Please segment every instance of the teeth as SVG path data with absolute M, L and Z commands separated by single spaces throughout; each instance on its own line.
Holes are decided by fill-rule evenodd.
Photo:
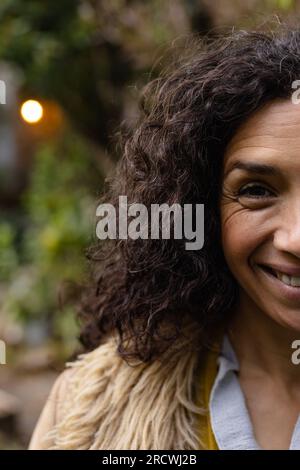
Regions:
M 276 271 L 277 278 L 281 280 L 284 284 L 295 287 L 300 287 L 300 277 L 290 276 L 287 275 L 280 272 Z

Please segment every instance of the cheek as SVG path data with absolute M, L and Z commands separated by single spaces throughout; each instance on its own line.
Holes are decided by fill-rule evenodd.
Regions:
M 250 212 L 246 209 L 232 210 L 228 207 L 222 213 L 221 221 L 222 237 L 222 245 L 225 258 L 231 271 L 236 275 L 247 267 L 249 267 L 249 259 L 256 251 L 262 242 L 263 237 L 263 233 L 258 229 L 259 225 L 259 217 L 252 212 Z

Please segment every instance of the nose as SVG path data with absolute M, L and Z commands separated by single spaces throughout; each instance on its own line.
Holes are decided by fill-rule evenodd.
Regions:
M 284 251 L 293 255 L 300 259 L 300 201 L 298 197 L 296 204 L 291 205 L 287 205 L 285 209 L 284 214 L 280 213 L 278 215 L 280 219 L 280 224 L 275 232 L 273 240 L 273 245 L 277 250 Z

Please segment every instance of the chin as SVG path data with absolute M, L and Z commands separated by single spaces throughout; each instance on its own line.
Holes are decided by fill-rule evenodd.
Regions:
M 292 332 L 299 333 L 299 340 L 300 338 L 300 309 L 292 312 L 283 307 L 283 308 L 274 315 L 274 309 L 272 313 L 273 314 L 267 314 L 269 318 L 279 325 L 280 326 Z

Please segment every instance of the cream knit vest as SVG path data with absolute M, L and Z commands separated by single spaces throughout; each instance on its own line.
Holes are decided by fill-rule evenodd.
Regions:
M 199 399 L 201 353 L 192 349 L 193 341 L 200 345 L 199 326 L 190 321 L 183 329 L 186 337 L 176 341 L 165 354 L 166 360 L 162 362 L 156 360 L 149 364 L 128 365 L 116 352 L 117 340 L 114 335 L 92 352 L 80 355 L 75 362 L 67 363 L 68 371 L 67 387 L 57 405 L 57 424 L 47 436 L 54 442 L 53 449 L 126 450 L 199 450 L 202 445 L 200 439 L 200 420 L 205 411 Z

